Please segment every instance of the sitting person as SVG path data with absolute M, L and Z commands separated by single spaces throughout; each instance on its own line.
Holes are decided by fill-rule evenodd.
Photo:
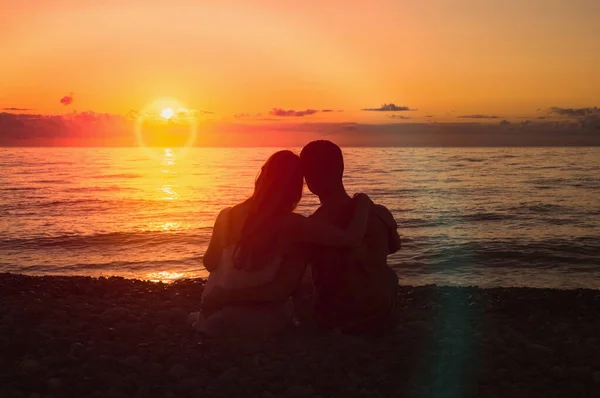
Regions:
M 238 299 L 235 303 L 225 304 L 216 310 L 190 314 L 190 319 L 195 329 L 211 336 L 261 335 L 278 333 L 290 326 L 293 318 L 293 304 L 291 297 L 306 269 L 306 244 L 339 247 L 348 247 L 360 244 L 365 233 L 371 205 L 370 199 L 365 195 L 357 195 L 357 204 L 345 230 L 292 212 L 302 197 L 303 179 L 299 157 L 290 151 L 278 151 L 268 159 L 256 181 L 253 195 L 244 202 L 221 211 L 216 220 L 209 246 L 202 260 L 210 275 L 203 291 L 202 308 L 206 297 L 217 291 L 246 290 L 251 300 Z M 251 296 L 268 283 L 275 288 L 261 290 L 261 301 L 252 300 Z
M 360 244 L 344 247 L 324 244 L 314 239 L 305 258 L 309 261 L 314 293 L 310 300 L 312 311 L 306 311 L 306 301 L 297 306 L 297 314 L 306 321 L 307 313 L 320 329 L 333 330 L 354 334 L 375 334 L 392 329 L 396 325 L 398 314 L 397 297 L 398 277 L 387 265 L 387 256 L 399 250 L 401 245 L 396 223 L 391 213 L 384 206 L 370 206 L 366 232 Z M 348 195 L 342 182 L 344 165 L 341 149 L 330 141 L 314 141 L 305 146 L 300 155 L 306 181 L 310 190 L 320 198 L 321 206 L 310 218 L 333 227 L 342 228 L 346 226 L 350 229 L 356 220 L 359 204 Z M 262 302 L 278 291 L 284 284 L 275 280 L 257 289 L 217 289 L 206 297 L 203 308 L 208 312 L 238 302 Z

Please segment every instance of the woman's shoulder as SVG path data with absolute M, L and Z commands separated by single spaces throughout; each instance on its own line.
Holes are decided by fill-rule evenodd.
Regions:
M 247 202 L 243 202 L 241 203 L 227 207 L 221 210 L 220 214 L 225 214 L 229 215 L 229 217 L 237 218 L 241 216 L 246 214 L 248 206 Z

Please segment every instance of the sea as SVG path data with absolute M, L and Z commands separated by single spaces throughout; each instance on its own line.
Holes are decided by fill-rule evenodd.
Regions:
M 600 147 L 572 148 L 343 148 L 346 166 L 344 182 L 349 193 L 365 192 L 377 203 L 387 206 L 396 218 L 403 248 L 388 259 L 403 285 L 427 284 L 492 287 L 600 288 Z M 260 167 L 277 148 L 0 148 L 0 272 L 49 275 L 119 276 L 166 282 L 182 278 L 207 276 L 202 261 L 216 215 L 223 208 L 240 202 L 250 195 Z M 306 189 L 297 211 L 308 216 L 320 205 L 318 199 Z

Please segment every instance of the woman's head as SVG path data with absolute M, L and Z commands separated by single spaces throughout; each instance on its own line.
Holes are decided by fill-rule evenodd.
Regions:
M 259 175 L 256 179 L 254 193 L 247 202 L 249 206 L 248 214 L 242 229 L 236 252 L 236 265 L 240 268 L 244 268 L 260 266 L 257 262 L 266 261 L 276 248 L 277 227 L 283 216 L 292 212 L 302 198 L 303 178 L 299 156 L 290 151 L 285 150 L 274 153 L 262 167 Z
M 275 152 L 266 162 L 262 167 L 259 175 L 256 180 L 254 193 L 251 199 L 257 203 L 260 207 L 267 207 L 276 213 L 293 211 L 300 200 L 302 195 L 303 179 L 299 156 L 288 150 Z

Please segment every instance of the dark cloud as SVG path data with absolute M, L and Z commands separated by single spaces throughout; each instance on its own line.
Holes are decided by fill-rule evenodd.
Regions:
M 70 95 L 65 96 L 60 99 L 60 103 L 66 106 L 70 105 L 73 101 L 74 100 L 73 95 L 73 93 L 68 94 Z
M 458 118 L 477 119 L 499 119 L 500 117 L 501 116 L 492 115 L 474 114 L 472 115 L 465 115 L 457 116 Z
M 288 117 L 300 117 L 317 113 L 319 111 L 312 109 L 308 109 L 303 111 L 287 110 L 279 108 L 273 108 L 269 113 L 269 115 L 273 116 Z
M 501 121 L 500 124 L 501 125 L 508 125 L 512 124 L 507 120 L 505 119 Z
M 5 108 L 2 108 L 3 111 L 31 111 L 34 109 L 24 108 L 9 107 Z
M 593 115 L 600 115 L 600 108 L 596 107 L 578 108 L 570 108 L 552 107 L 549 109 L 550 113 L 556 114 L 561 116 L 572 117 L 583 117 Z
M 321 112 L 325 113 L 334 112 L 343 112 L 343 110 L 336 110 L 328 109 L 324 109 L 319 112 Z
M 600 129 L 600 107 L 572 108 L 553 107 L 548 110 L 552 114 L 559 115 L 556 117 L 564 117 L 572 119 L 580 129 L 596 131 Z
M 377 108 L 365 108 L 361 110 L 364 111 L 376 111 L 380 112 L 397 111 L 414 111 L 417 109 L 412 109 L 406 106 L 398 106 L 393 103 L 388 103 L 390 104 L 383 104 L 381 107 Z
M 402 115 L 394 115 L 396 114 L 389 116 L 390 118 L 395 119 L 407 120 L 412 119 L 411 117 Z

